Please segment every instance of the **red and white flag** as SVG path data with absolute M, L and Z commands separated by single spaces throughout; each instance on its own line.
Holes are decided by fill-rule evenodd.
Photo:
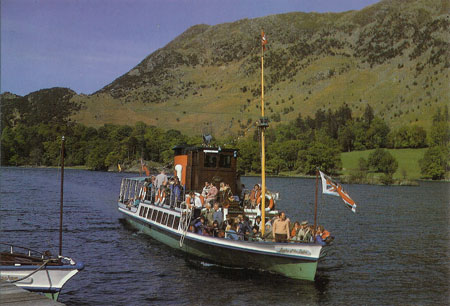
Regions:
M 262 31 L 261 34 L 261 43 L 264 51 L 266 49 L 265 45 L 266 45 L 268 41 L 267 41 L 264 31 Z
M 350 197 L 343 189 L 343 187 L 339 184 L 335 182 L 329 177 L 323 173 L 324 172 L 319 171 L 322 181 L 322 185 L 323 193 L 336 196 L 340 196 L 346 205 L 354 212 L 356 212 L 356 204 Z

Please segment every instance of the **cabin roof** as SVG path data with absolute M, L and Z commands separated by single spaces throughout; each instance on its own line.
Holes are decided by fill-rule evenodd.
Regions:
M 229 152 L 237 152 L 240 150 L 236 149 L 227 148 L 215 147 L 211 147 L 195 146 L 179 145 L 172 148 L 173 149 L 176 155 L 185 155 L 189 153 L 187 152 L 201 152 L 210 153 Z

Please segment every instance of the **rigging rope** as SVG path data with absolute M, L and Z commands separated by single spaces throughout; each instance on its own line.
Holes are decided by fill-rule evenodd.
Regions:
M 46 259 L 48 260 L 45 260 L 43 264 L 35 270 L 26 276 L 23 277 L 19 279 L 13 281 L 9 281 L 9 283 L 13 283 L 21 281 L 31 276 L 37 272 L 43 269 L 48 263 L 49 261 L 50 263 L 50 259 Z
M 188 230 L 193 210 L 191 210 L 193 209 L 189 210 L 187 214 L 182 215 L 182 232 L 183 232 L 180 238 L 179 244 L 181 248 L 183 246 L 184 240 Z

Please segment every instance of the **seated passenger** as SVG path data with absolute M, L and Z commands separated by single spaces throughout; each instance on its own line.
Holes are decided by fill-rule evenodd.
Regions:
M 257 226 L 258 227 L 258 231 L 259 231 L 261 223 L 261 216 L 260 215 L 256 216 L 256 217 L 254 221 L 253 226 Z
M 321 227 L 319 227 L 316 232 L 315 241 L 315 242 L 321 244 L 322 246 L 327 244 L 326 243 L 322 238 L 321 233 L 322 235 L 322 232 L 320 228 Z
M 201 196 L 202 195 L 205 199 L 207 196 L 210 188 L 210 184 L 207 182 L 205 182 L 205 184 L 202 190 Z
M 127 201 L 127 205 L 126 207 L 130 209 L 130 208 L 134 206 L 135 207 L 137 207 L 139 204 L 139 199 L 137 198 L 132 198 Z
M 249 236 L 249 240 L 252 241 L 260 241 L 261 239 L 261 233 L 259 231 L 259 227 L 257 226 L 253 226 L 251 234 Z
M 186 208 L 190 210 L 194 208 L 195 196 L 194 192 L 192 191 L 191 190 L 187 196 L 186 196 L 185 200 Z
M 257 202 L 261 195 L 261 191 L 259 185 L 257 184 L 256 183 L 250 194 L 250 201 L 252 208 L 255 208 L 257 204 Z
M 332 241 L 335 238 L 331 236 L 330 232 L 325 229 L 324 228 L 323 226 L 319 226 L 319 228 L 321 232 L 321 237 L 323 241 L 327 242 L 327 243 Z
M 300 224 L 297 220 L 294 224 L 294 225 L 291 231 L 291 236 L 295 241 L 296 239 L 296 237 L 298 232 L 300 228 Z
M 194 224 L 194 233 L 198 234 L 203 235 L 205 220 L 206 219 L 202 216 L 196 220 Z
M 297 232 L 297 236 L 296 240 L 305 242 L 309 242 L 309 233 L 310 233 L 308 225 L 308 221 L 302 221 L 300 225 L 300 227 Z
M 213 221 L 217 221 L 219 223 L 219 227 L 221 227 L 223 222 L 223 216 L 222 212 L 219 207 L 219 204 L 217 203 L 214 204 Z
M 212 205 L 216 202 L 218 193 L 218 189 L 215 187 L 214 183 L 211 183 L 210 186 L 206 200 L 206 202 Z
M 213 237 L 219 237 L 220 230 L 218 221 L 216 220 L 214 221 L 213 222 L 211 233 Z
M 236 232 L 236 226 L 237 225 L 233 224 L 229 227 L 231 228 L 226 232 L 226 238 L 228 239 L 235 240 L 239 240 L 239 238 Z
M 203 209 L 201 214 L 205 217 L 207 226 L 210 227 L 214 226 L 213 225 L 214 219 L 213 214 L 214 216 L 214 211 L 215 210 L 211 209 L 211 205 L 208 202 L 205 209 Z
M 245 241 L 247 237 L 252 231 L 252 227 L 251 229 L 250 222 L 248 216 L 244 216 L 242 221 L 239 227 L 238 233 L 242 239 L 243 237 L 244 239 Z
M 267 217 L 266 219 L 265 226 L 265 230 L 263 238 L 265 240 L 273 240 L 271 239 L 272 235 L 272 223 Z

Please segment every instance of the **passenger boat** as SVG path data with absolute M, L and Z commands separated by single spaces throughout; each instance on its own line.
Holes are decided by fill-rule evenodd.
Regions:
M 61 187 L 59 237 L 59 256 L 53 256 L 49 251 L 41 252 L 28 248 L 5 243 L 0 243 L 0 280 L 12 283 L 26 290 L 43 293 L 50 298 L 56 301 L 65 283 L 76 274 L 84 268 L 83 263 L 74 261 L 73 259 L 62 255 L 62 240 L 63 194 L 64 170 L 64 146 L 65 140 L 63 135 L 61 147 Z
M 153 186 L 149 187 L 147 177 L 123 178 L 118 203 L 118 210 L 132 226 L 155 239 L 173 248 L 210 262 L 229 267 L 239 267 L 266 271 L 280 274 L 295 279 L 314 280 L 319 260 L 323 257 L 326 246 L 314 239 L 307 242 L 292 241 L 282 242 L 274 242 L 271 236 L 267 236 L 265 222 L 267 217 L 272 217 L 278 213 L 273 205 L 276 195 L 266 190 L 265 179 L 265 149 L 264 134 L 268 126 L 268 120 L 264 115 L 264 81 L 263 74 L 264 64 L 265 36 L 262 32 L 261 57 L 261 116 L 258 126 L 261 137 L 262 172 L 261 177 L 261 195 L 260 208 L 246 207 L 246 193 L 242 191 L 237 169 L 238 150 L 232 149 L 223 149 L 219 147 L 199 146 L 195 147 L 179 146 L 174 148 L 174 176 L 178 177 L 184 191 L 179 199 L 174 199 L 173 193 L 169 197 L 163 188 L 163 195 Z M 196 220 L 193 216 L 195 210 L 190 206 L 191 196 L 188 192 L 196 192 L 200 198 L 204 182 L 223 182 L 230 187 L 233 197 L 220 201 L 221 211 L 225 220 L 241 215 L 253 220 L 259 215 L 261 216 L 261 234 L 259 238 L 245 237 L 235 240 L 192 232 L 193 224 Z M 230 237 L 232 233 L 224 233 Z M 316 226 L 316 215 L 315 220 L 314 229 Z M 266 209 L 267 205 L 272 209 Z

